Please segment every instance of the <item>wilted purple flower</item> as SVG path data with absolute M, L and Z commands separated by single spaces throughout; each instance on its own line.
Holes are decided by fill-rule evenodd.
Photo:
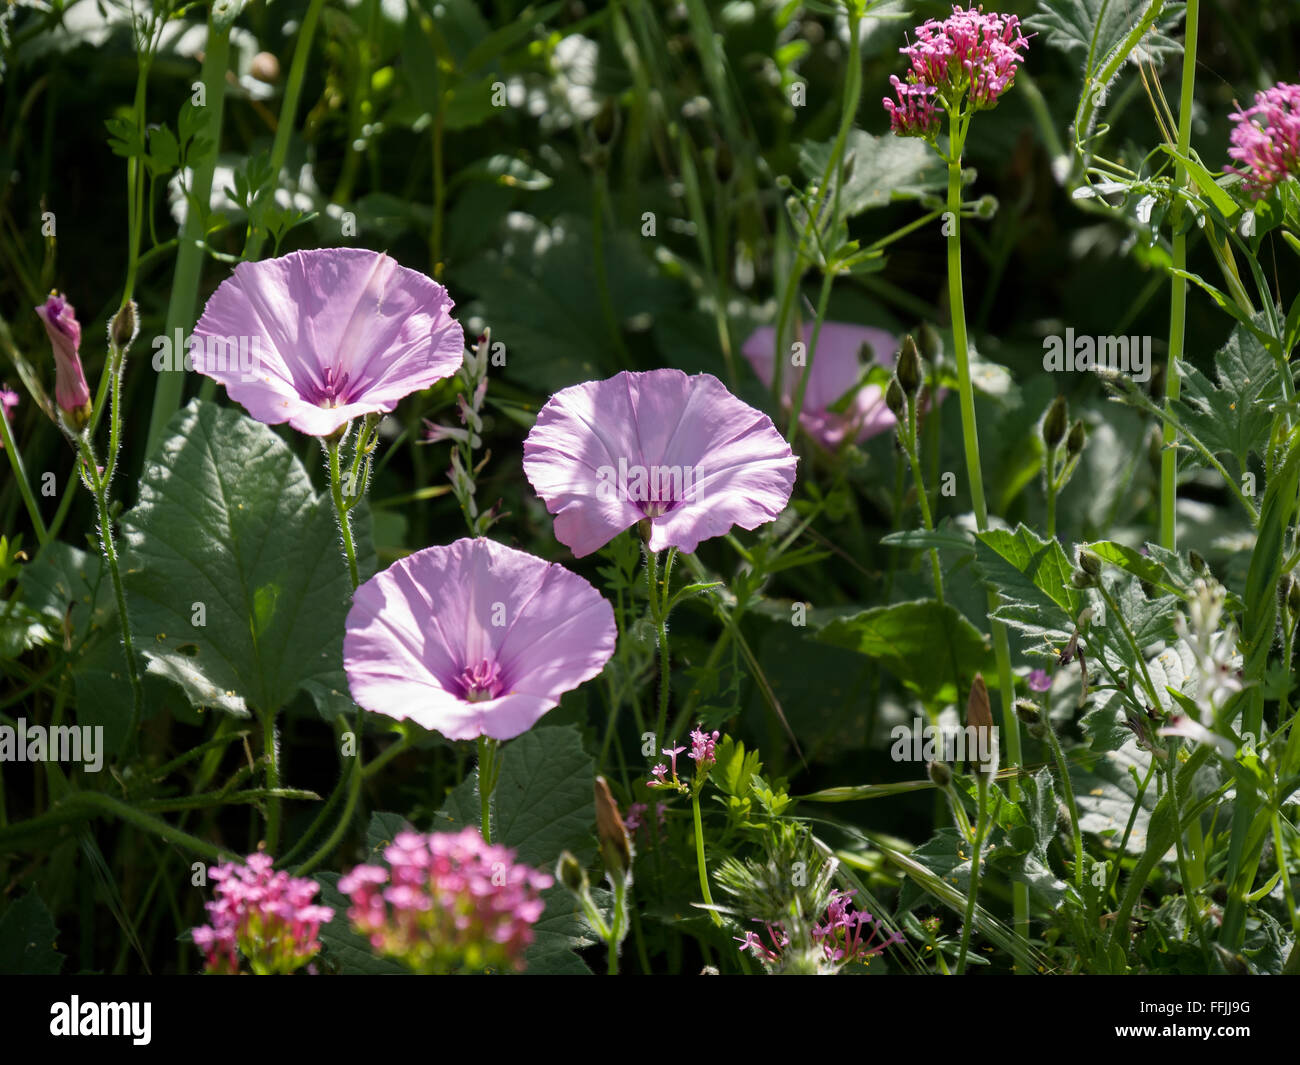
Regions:
M 588 582 L 562 567 L 481 537 L 417 551 L 359 586 L 346 622 L 344 663 L 353 697 L 365 709 L 399 719 L 408 719 L 457 741 L 485 736 L 505 741 L 527 730 L 567 692 L 599 673 L 614 651 L 617 631 L 611 606 Z
M 711 733 L 705 733 L 701 726 L 690 733 L 692 747 L 688 757 L 696 762 L 697 771 L 704 771 L 716 762 L 715 746 L 717 741 L 720 737 L 720 733 L 716 730 Z
M 679 370 L 663 369 L 647 372 L 624 372 L 604 381 L 589 382 L 561 390 L 546 403 L 524 444 L 524 471 L 553 516 L 556 537 L 579 557 L 592 553 L 634 524 L 648 522 L 648 547 L 655 552 L 671 546 L 692 553 L 701 540 L 724 534 L 734 525 L 749 530 L 773 520 L 788 504 L 798 462 L 768 416 L 739 401 L 711 374 L 688 376 Z
M 799 376 L 808 373 L 801 409 L 800 426 L 826 449 L 834 451 L 847 440 L 862 441 L 893 428 L 897 421 L 888 408 L 880 385 L 859 383 L 870 360 L 891 370 L 900 342 L 888 332 L 872 327 L 827 321 L 822 324 L 815 353 L 808 350 L 812 342 L 812 323 L 804 325 L 801 338 L 805 351 L 802 365 L 785 364 L 782 374 L 782 401 L 787 410 L 792 406 Z M 773 378 L 775 328 L 767 325 L 753 331 L 741 350 L 763 383 L 770 388 Z M 830 409 L 846 397 L 849 403 L 841 413 Z
M 212 869 L 209 876 L 216 882 L 215 900 L 205 904 L 212 924 L 195 928 L 192 933 L 194 943 L 205 954 L 205 971 L 210 974 L 233 974 L 238 971 L 241 952 L 256 975 L 289 974 L 309 963 L 322 947 L 317 937 L 320 924 L 329 922 L 334 916 L 333 909 L 313 903 L 320 886 L 313 881 L 272 871 L 273 859 L 262 852 L 249 855 L 244 863 L 221 864 Z
M 514 861 L 515 852 L 503 846 L 486 844 L 477 830 L 468 827 L 457 833 L 399 833 L 383 853 L 386 866 L 360 865 L 339 880 L 339 890 L 350 897 L 349 919 L 357 932 L 365 936 L 377 952 L 397 959 L 418 974 L 442 974 L 524 968 L 524 953 L 533 940 L 533 927 L 545 908 L 538 892 L 554 885 L 551 876 Z
M 391 412 L 402 398 L 456 372 L 463 360 L 462 327 L 449 316 L 454 304 L 443 287 L 422 274 L 402 267 L 388 256 L 361 249 L 320 249 L 294 253 L 268 261 L 240 263 L 211 297 L 193 333 L 203 351 L 194 350 L 194 369 L 221 382 L 254 418 L 267 424 L 286 423 L 309 435 L 327 436 L 362 414 Z
M 1028 676 L 1028 686 L 1031 691 L 1041 693 L 1050 690 L 1052 683 L 1050 676 L 1043 669 L 1033 669 Z
M 1226 167 L 1229 172 L 1239 174 L 1248 193 L 1257 200 L 1266 196 L 1281 182 L 1293 175 L 1300 174 L 1300 84 L 1280 83 L 1255 94 L 1255 105 L 1230 116 L 1236 123 L 1230 135 L 1229 156 L 1242 164 L 1242 168 Z
M 971 109 L 990 109 L 1013 83 L 1029 39 L 1022 35 L 1018 16 L 984 12 L 982 6 L 963 9 L 954 4 L 951 17 L 942 21 L 931 19 L 915 29 L 915 40 L 899 50 L 911 60 L 905 83 L 892 78 L 901 106 L 886 98 L 883 105 L 891 114 L 891 129 L 901 135 L 933 136 L 939 128 L 935 106 L 952 114 L 960 114 L 967 100 Z
M 89 421 L 92 411 L 91 397 L 79 356 L 81 328 L 72 305 L 60 294 L 52 293 L 43 305 L 35 308 L 44 325 L 53 349 L 56 368 L 55 396 L 57 405 L 74 428 L 81 429 Z

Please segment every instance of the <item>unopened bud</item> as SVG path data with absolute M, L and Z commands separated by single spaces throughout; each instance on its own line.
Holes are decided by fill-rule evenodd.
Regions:
M 1288 594 L 1287 601 L 1288 608 L 1293 615 L 1300 615 L 1300 582 L 1294 582 Z
M 1085 550 L 1080 550 L 1078 557 L 1078 563 L 1082 570 L 1093 577 L 1098 577 L 1101 572 L 1101 561 L 1099 557 L 1093 553 Z
M 896 367 L 896 377 L 904 392 L 909 396 L 915 396 L 922 382 L 922 370 L 919 351 L 913 336 L 909 335 L 904 338 Z
M 557 863 L 556 872 L 556 879 L 572 892 L 578 895 L 585 894 L 589 889 L 589 883 L 586 872 L 573 854 L 565 849 L 561 854 Z
M 603 776 L 596 776 L 594 783 L 594 790 L 597 830 L 602 858 L 607 872 L 614 878 L 624 877 L 631 865 L 631 851 L 629 838 L 617 805 Z
M 974 726 L 977 748 L 984 758 L 972 767 L 974 771 L 988 775 L 993 774 L 997 768 L 996 737 L 986 683 L 980 673 L 976 673 L 972 684 L 967 706 L 966 721 L 968 729 Z
M 1017 716 L 1021 722 L 1027 725 L 1037 724 L 1041 719 L 1041 712 L 1035 703 L 1028 699 L 1017 699 L 1014 704 Z
M 982 220 L 987 220 L 992 219 L 995 215 L 999 206 L 998 201 L 993 195 L 984 195 L 977 200 L 975 204 L 975 213 L 976 217 Z
M 948 786 L 951 780 L 951 771 L 945 762 L 934 761 L 927 764 L 927 772 L 932 782 L 937 786 L 943 788 Z
M 252 77 L 262 82 L 270 84 L 278 80 L 280 71 L 279 61 L 273 53 L 263 51 L 256 54 L 250 62 L 249 72 Z
M 1059 446 L 1066 436 L 1068 423 L 1068 410 L 1065 398 L 1058 394 L 1049 407 L 1044 417 L 1041 431 L 1044 442 L 1050 450 Z
M 1189 550 L 1189 562 L 1193 571 L 1199 575 L 1204 575 L 1208 568 L 1206 561 L 1198 552 L 1194 550 Z
M 1086 430 L 1082 420 L 1076 420 L 1071 427 L 1066 443 L 1067 456 L 1072 458 L 1082 453 L 1086 440 Z
M 900 422 L 906 417 L 906 398 L 902 387 L 897 378 L 893 376 L 887 389 L 885 398 L 887 407 Z
M 1071 575 L 1071 582 L 1073 586 L 1078 589 L 1082 589 L 1095 586 L 1096 582 L 1095 578 L 1090 575 L 1082 569 L 1074 569 Z
M 138 317 L 136 304 L 133 300 L 129 300 L 117 313 L 110 324 L 109 335 L 110 343 L 118 351 L 123 353 L 128 349 L 138 333 Z

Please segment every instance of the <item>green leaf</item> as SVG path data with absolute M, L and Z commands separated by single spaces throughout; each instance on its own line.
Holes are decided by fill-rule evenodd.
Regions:
M 996 616 L 1029 635 L 1050 640 L 1067 640 L 1086 601 L 1080 591 L 1071 585 L 1072 564 L 1058 541 L 1041 539 L 1022 523 L 1014 532 L 996 529 L 980 533 L 975 566 L 980 575 L 1000 593 L 1004 602 L 996 612 Z
M 1240 472 L 1246 471 L 1249 454 L 1262 455 L 1273 419 L 1272 405 L 1282 399 L 1282 384 L 1276 361 L 1261 341 L 1244 327 L 1238 326 L 1215 357 L 1215 383 L 1211 382 L 1200 370 L 1180 359 L 1179 370 L 1183 377 L 1181 395 L 1175 406 L 1176 413 L 1185 426 L 1216 454 L 1229 454 L 1237 460 Z M 1263 313 L 1254 320 L 1261 329 L 1265 326 Z
M 1080 53 L 1086 69 L 1088 58 L 1092 55 L 1092 71 L 1100 66 L 1103 57 L 1108 56 L 1143 17 L 1147 5 L 1111 0 L 1039 0 L 1038 12 L 1024 20 L 1025 29 L 1041 35 L 1048 45 L 1067 54 Z M 1150 58 L 1158 65 L 1168 56 L 1181 53 L 1181 44 L 1167 35 L 1176 27 L 1182 16 L 1181 9 L 1157 19 L 1158 30 L 1147 34 L 1133 53 L 1134 60 Z
M 338 545 L 337 523 L 328 497 L 316 494 L 302 465 L 273 431 L 239 412 L 195 400 L 172 419 L 167 437 L 142 476 L 140 502 L 120 520 L 126 544 L 128 594 L 138 646 L 149 661 L 149 670 L 178 682 L 196 707 L 213 707 L 242 716 L 251 708 L 270 715 L 304 689 L 327 719 L 351 707 L 341 666 L 341 642 L 351 587 Z
M 29 889 L 26 895 L 13 901 L 0 918 L 0 975 L 58 975 L 65 957 L 54 948 L 57 932 L 52 916 L 34 889 Z
M 982 672 L 989 681 L 996 675 L 990 642 L 952 605 L 928 599 L 869 609 L 858 614 L 830 622 L 818 631 L 816 639 L 877 659 L 905 685 L 928 703 L 957 701 L 967 692 L 975 673 Z
M 882 207 L 899 200 L 912 199 L 944 189 L 946 179 L 945 167 L 932 150 L 919 139 L 895 137 L 891 135 L 875 136 L 854 128 L 846 140 L 845 157 L 851 170 L 840 191 L 840 209 L 842 217 L 852 217 L 868 209 Z M 830 159 L 833 141 L 805 143 L 799 149 L 800 169 L 809 180 L 820 182 Z

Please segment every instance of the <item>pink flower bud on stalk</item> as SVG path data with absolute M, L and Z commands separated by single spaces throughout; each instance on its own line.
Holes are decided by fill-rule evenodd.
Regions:
M 60 294 L 52 292 L 44 304 L 34 309 L 43 322 L 53 350 L 56 367 L 55 401 L 70 428 L 78 433 L 87 425 L 93 412 L 90 393 L 78 353 L 81 336 L 81 328 L 72 305 Z

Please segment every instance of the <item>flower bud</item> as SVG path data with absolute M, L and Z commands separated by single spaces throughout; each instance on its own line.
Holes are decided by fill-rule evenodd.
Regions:
M 1078 557 L 1079 565 L 1083 571 L 1093 577 L 1098 577 L 1101 572 L 1101 562 L 1098 556 L 1091 552 L 1084 550 L 1080 550 Z
M 927 772 L 932 782 L 939 787 L 947 787 L 951 780 L 951 772 L 948 766 L 944 762 L 935 761 L 927 764 Z
M 885 396 L 886 404 L 889 409 L 900 422 L 906 417 L 906 401 L 904 391 L 897 378 L 893 377 L 890 382 Z
M 611 878 L 625 877 L 631 865 L 631 852 L 630 843 L 623 819 L 606 781 L 602 776 L 596 776 L 594 786 L 597 831 L 602 858 L 607 872 Z
M 1074 569 L 1071 575 L 1071 582 L 1073 586 L 1078 589 L 1082 589 L 1095 586 L 1097 580 L 1082 569 Z
M 256 54 L 250 62 L 249 72 L 252 77 L 267 84 L 272 84 L 278 80 L 280 71 L 278 59 L 273 53 L 263 51 Z
M 119 353 L 125 353 L 136 337 L 138 332 L 138 319 L 137 308 L 134 300 L 128 300 L 126 304 L 120 308 L 110 324 L 109 333 L 109 340 L 112 347 Z
M 1293 615 L 1300 615 L 1300 582 L 1294 582 L 1288 594 L 1287 603 L 1288 608 Z
M 1059 446 L 1066 436 L 1068 423 L 1068 410 L 1065 398 L 1058 394 L 1049 407 L 1044 417 L 1041 430 L 1043 440 L 1049 449 L 1053 449 Z
M 1204 575 L 1207 571 L 1208 567 L 1204 558 L 1196 550 L 1189 550 L 1189 563 L 1194 572 L 1199 575 Z
M 1041 719 L 1041 712 L 1033 701 L 1026 699 L 1017 699 L 1014 704 L 1017 716 L 1021 722 L 1028 726 L 1037 724 Z
M 52 346 L 56 367 L 55 400 L 66 421 L 74 430 L 79 431 L 89 422 L 92 412 L 91 398 L 78 352 L 81 335 L 81 328 L 71 304 L 60 294 L 51 293 L 44 304 L 35 309 L 42 320 Z
M 986 194 L 978 199 L 974 206 L 976 218 L 983 220 L 987 220 L 992 219 L 995 215 L 999 206 L 998 201 L 994 196 Z
M 586 872 L 573 854 L 565 849 L 561 854 L 557 863 L 556 872 L 556 879 L 572 892 L 577 895 L 588 893 L 589 884 Z
M 997 742 L 986 684 L 981 673 L 976 673 L 972 684 L 967 706 L 966 721 L 968 728 L 973 727 L 976 731 L 978 751 L 985 757 L 971 768 L 976 772 L 991 775 L 996 771 L 998 758 L 996 747 Z
M 1086 440 L 1086 430 L 1082 420 L 1078 419 L 1072 425 L 1066 441 L 1067 456 L 1072 458 L 1082 453 Z
M 896 367 L 896 377 L 905 393 L 909 396 L 915 396 L 922 382 L 922 371 L 919 352 L 915 340 L 909 335 L 904 338 Z

